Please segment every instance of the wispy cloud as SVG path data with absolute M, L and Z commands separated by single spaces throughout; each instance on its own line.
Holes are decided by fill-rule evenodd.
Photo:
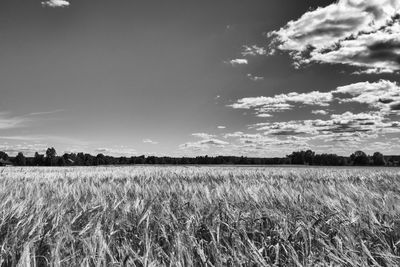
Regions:
M 26 156 L 32 156 L 37 152 L 43 154 L 46 150 L 48 148 L 47 144 L 36 143 L 34 144 L 12 144 L 14 145 L 6 144 L 0 144 L 0 151 L 2 151 L 8 154 L 8 155 L 13 156 L 19 153 L 20 152 L 24 154 Z
M 30 113 L 27 115 L 33 116 L 37 116 L 46 115 L 58 113 L 66 111 L 62 109 L 58 109 L 56 110 L 51 111 L 35 112 Z
M 74 145 L 79 146 L 85 146 L 89 144 L 89 142 L 82 140 L 70 137 L 53 135 L 48 135 L 34 134 L 32 135 L 4 135 L 0 136 L 0 140 L 20 141 L 27 142 L 38 142 L 54 144 Z
M 233 66 L 242 65 L 246 65 L 248 64 L 248 60 L 246 59 L 233 59 L 228 62 L 228 63 Z
M 124 146 L 120 146 L 118 147 L 113 147 L 109 148 L 105 147 L 98 148 L 93 151 L 96 153 L 100 153 L 108 155 L 117 156 L 133 156 L 137 154 L 137 153 L 136 149 Z
M 143 142 L 144 143 L 155 145 L 159 143 L 156 141 L 154 141 L 150 139 L 144 139 Z
M 310 113 L 317 115 L 326 115 L 329 113 L 327 111 L 323 110 L 312 110 L 312 112 Z
M 265 55 L 267 54 L 267 50 L 265 48 L 257 46 L 258 45 L 247 46 L 249 45 L 244 45 L 243 47 L 243 51 L 241 52 L 242 56 L 252 56 L 261 55 Z
M 61 7 L 68 7 L 70 4 L 70 2 L 63 0 L 51 0 L 47 1 L 43 1 L 42 4 L 43 6 L 48 7 L 54 7 L 52 8 Z
M 192 136 L 203 139 L 211 139 L 216 137 L 216 135 L 205 133 L 193 133 Z
M 248 75 L 247 73 L 247 76 L 250 80 L 255 81 L 260 81 L 264 80 L 264 77 L 258 76 L 253 75 L 249 73 Z
M 8 112 L 0 112 L 0 129 L 10 129 L 22 127 L 28 126 L 27 125 L 31 120 L 23 116 L 13 116 Z
M 210 149 L 212 147 L 222 148 L 228 145 L 230 143 L 216 138 L 216 135 L 209 134 L 205 133 L 195 133 L 191 135 L 198 138 L 200 138 L 203 140 L 193 142 L 189 142 L 179 145 L 179 149 L 184 150 L 193 150 L 198 151 L 196 150 L 206 151 Z

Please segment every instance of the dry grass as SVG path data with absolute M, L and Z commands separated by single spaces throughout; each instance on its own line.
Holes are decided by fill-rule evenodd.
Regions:
M 400 266 L 400 169 L 344 169 L 197 167 L 86 167 L 78 168 L 0 168 L 0 266 L 229 266 Z

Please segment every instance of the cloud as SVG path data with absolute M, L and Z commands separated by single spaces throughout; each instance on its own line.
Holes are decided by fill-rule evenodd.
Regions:
M 247 154 L 252 156 L 259 155 L 264 155 L 268 152 L 274 151 L 274 152 L 281 154 L 283 148 L 289 152 L 292 149 L 307 148 L 310 146 L 305 142 L 309 139 L 307 138 L 292 136 L 286 136 L 282 138 L 279 136 L 269 136 L 264 134 L 258 133 L 252 134 L 240 132 L 235 132 L 233 133 L 227 134 L 223 137 L 233 139 L 235 143 L 233 143 L 228 147 L 232 149 L 231 151 L 242 154 Z M 281 149 L 280 153 L 277 151 Z
M 229 145 L 229 143 L 218 139 L 204 139 L 204 140 L 193 142 L 189 142 L 179 145 L 179 149 L 185 149 L 200 150 L 205 151 L 209 150 L 212 146 L 221 148 L 227 146 L 225 145 Z
M 388 116 L 388 114 L 379 110 L 354 113 L 349 111 L 342 113 L 335 113 L 330 115 L 324 119 L 315 119 L 280 121 L 270 121 L 249 125 L 246 131 L 240 131 L 229 133 L 214 135 L 202 133 L 193 135 L 203 140 L 195 142 L 190 142 L 180 145 L 180 149 L 194 151 L 200 151 L 210 153 L 230 155 L 266 156 L 282 156 L 295 150 L 304 149 L 311 149 L 322 152 L 326 149 L 329 149 L 330 153 L 348 154 L 357 149 L 362 149 L 368 151 L 373 148 L 369 145 L 373 143 L 377 146 L 381 141 L 385 140 L 386 144 L 390 143 L 393 145 L 385 151 L 394 151 L 397 142 L 393 137 L 400 135 L 400 121 L 396 121 L 393 116 Z M 210 151 L 211 147 L 215 149 Z
M 193 133 L 192 136 L 202 139 L 202 140 L 194 142 L 189 142 L 179 145 L 179 149 L 184 150 L 188 150 L 186 149 L 197 151 L 197 150 L 206 151 L 210 149 L 212 147 L 222 148 L 228 145 L 230 143 L 216 138 L 216 135 L 213 135 L 205 133 Z
M 226 126 L 217 126 L 218 129 L 226 129 Z
M 256 76 L 255 76 L 251 74 L 247 74 L 247 76 L 250 80 L 255 81 L 260 81 L 264 80 L 264 77 Z
M 256 117 L 263 118 L 269 118 L 274 117 L 270 114 L 266 113 L 260 113 L 256 115 L 258 116 Z
M 222 146 L 228 145 L 230 143 L 217 139 L 208 139 L 200 141 L 201 144 L 205 145 Z
M 232 59 L 234 60 L 230 60 L 229 63 L 230 64 L 233 66 L 242 65 L 246 65 L 248 64 L 248 60 L 246 59 Z
M 20 152 L 24 154 L 26 156 L 32 156 L 37 152 L 42 154 L 45 153 L 45 152 L 48 147 L 46 144 L 34 143 L 36 144 L 15 144 L 11 145 L 7 144 L 0 144 L 0 151 L 2 151 L 6 153 L 11 156 L 15 156 L 16 155 Z
M 394 72 L 400 70 L 400 53 L 399 48 L 400 40 L 399 36 L 400 32 L 399 20 L 400 16 L 400 0 L 340 0 L 328 6 L 307 12 L 298 19 L 287 23 L 282 29 L 268 33 L 272 39 L 271 46 L 272 50 L 288 51 L 294 60 L 296 67 L 313 62 L 336 64 L 344 64 L 363 68 L 361 72 L 372 73 Z
M 312 110 L 312 112 L 310 113 L 317 115 L 326 115 L 329 113 L 327 111 L 323 110 Z
M 265 55 L 267 54 L 267 50 L 266 49 L 262 47 L 258 47 L 257 45 L 247 46 L 249 45 L 244 45 L 243 47 L 242 56 L 252 56 L 261 55 Z
M 104 147 L 98 148 L 94 150 L 95 153 L 99 153 L 108 155 L 117 156 L 133 156 L 137 154 L 137 152 L 135 149 L 123 146 L 118 146 L 120 147 L 116 147 L 108 148 Z
M 0 136 L 0 140 L 8 140 L 25 141 L 36 141 L 43 140 L 43 139 L 37 136 L 24 136 L 17 135 L 13 136 Z
M 63 0 L 48 0 L 50 1 L 46 1 L 42 2 L 42 5 L 46 7 L 54 7 L 52 8 L 59 7 L 67 7 L 71 4 L 67 1 Z
M 156 141 L 150 140 L 152 139 L 145 139 L 144 138 L 143 143 L 146 143 L 154 145 L 155 145 L 159 143 Z
M 203 133 L 193 133 L 192 136 L 203 139 L 208 139 L 215 138 L 216 136 L 211 134 Z
M 301 121 L 303 122 L 295 121 L 287 121 L 283 122 L 273 122 L 261 123 L 251 126 L 257 129 L 257 131 L 262 131 L 265 135 L 278 136 L 292 136 L 310 134 L 317 134 L 318 131 L 311 125 L 309 121 Z
M 355 38 L 341 41 L 339 47 L 322 52 L 316 50 L 311 53 L 311 61 L 334 64 L 345 64 L 363 68 L 355 74 L 367 74 L 390 73 L 397 72 L 400 68 L 400 26 L 397 24 L 375 32 L 362 34 L 360 34 Z
M 61 109 L 58 109 L 56 110 L 51 111 L 37 112 L 33 112 L 27 115 L 33 116 L 37 116 L 46 115 L 62 112 L 66 110 Z
M 23 127 L 27 126 L 28 122 L 29 122 L 32 121 L 27 118 L 22 116 L 11 116 L 9 112 L 0 112 L 0 129 L 11 129 L 16 128 Z
M 400 107 L 400 84 L 386 80 L 381 80 L 377 82 L 362 82 L 341 86 L 329 92 L 324 92 L 314 91 L 307 93 L 301 93 L 293 92 L 286 94 L 281 94 L 270 97 L 263 96 L 243 98 L 238 100 L 229 106 L 235 109 L 251 109 L 255 110 L 257 117 L 261 117 L 265 118 L 272 117 L 271 112 L 281 112 L 298 108 L 302 105 L 313 106 L 319 106 L 326 107 L 334 101 L 341 103 L 347 103 L 351 102 L 365 104 L 371 108 L 389 114 L 395 114 L 399 113 Z M 322 115 L 329 114 L 323 110 L 313 110 L 311 114 Z
M 317 91 L 313 91 L 308 93 L 302 93 L 292 92 L 288 94 L 282 94 L 271 97 L 259 96 L 261 97 L 253 97 L 243 98 L 236 101 L 236 103 L 229 105 L 231 107 L 235 109 L 255 109 L 259 117 L 271 117 L 268 115 L 261 115 L 263 114 L 273 112 L 279 112 L 287 110 L 291 110 L 294 106 L 293 104 L 298 104 L 314 106 L 327 106 L 333 100 L 333 96 L 331 92 L 326 93 Z
M 398 107 L 400 104 L 400 87 L 397 83 L 385 80 L 381 80 L 375 83 L 365 82 L 361 82 L 339 87 L 333 92 L 336 94 L 341 94 L 340 102 L 356 102 L 366 104 L 373 108 L 380 110 L 384 112 L 398 111 Z M 346 97 L 347 94 L 351 97 Z
M 392 121 L 388 119 L 380 112 L 364 112 L 358 113 L 347 112 L 340 114 L 331 114 L 330 119 L 324 120 L 319 119 L 313 120 L 296 120 L 280 122 L 268 122 L 251 125 L 251 127 L 269 136 L 291 136 L 302 135 L 314 138 L 325 138 L 327 135 L 331 137 L 337 134 L 341 135 L 355 133 L 363 133 L 370 138 L 375 137 L 379 134 L 396 133 L 400 133 L 400 123 L 396 121 Z

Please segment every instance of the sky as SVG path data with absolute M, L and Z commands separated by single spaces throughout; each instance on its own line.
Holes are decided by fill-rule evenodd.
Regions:
M 52 0 L 48 1 L 2 0 L 0 6 L 0 149 L 12 155 L 18 152 L 31 155 L 36 151 L 43 153 L 47 147 L 55 147 L 58 153 L 75 152 L 100 153 L 117 156 L 151 155 L 168 156 L 226 155 L 262 157 L 280 157 L 301 149 L 311 149 L 319 153 L 334 153 L 346 156 L 359 149 L 369 153 L 400 154 L 400 0 L 301 0 L 217 0 L 151 0 L 143 1 L 121 0 Z

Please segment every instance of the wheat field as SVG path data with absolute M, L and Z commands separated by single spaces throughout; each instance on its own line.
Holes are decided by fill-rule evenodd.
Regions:
M 136 167 L 0 168 L 0 266 L 400 266 L 400 169 L 319 168 L 207 167 Z

